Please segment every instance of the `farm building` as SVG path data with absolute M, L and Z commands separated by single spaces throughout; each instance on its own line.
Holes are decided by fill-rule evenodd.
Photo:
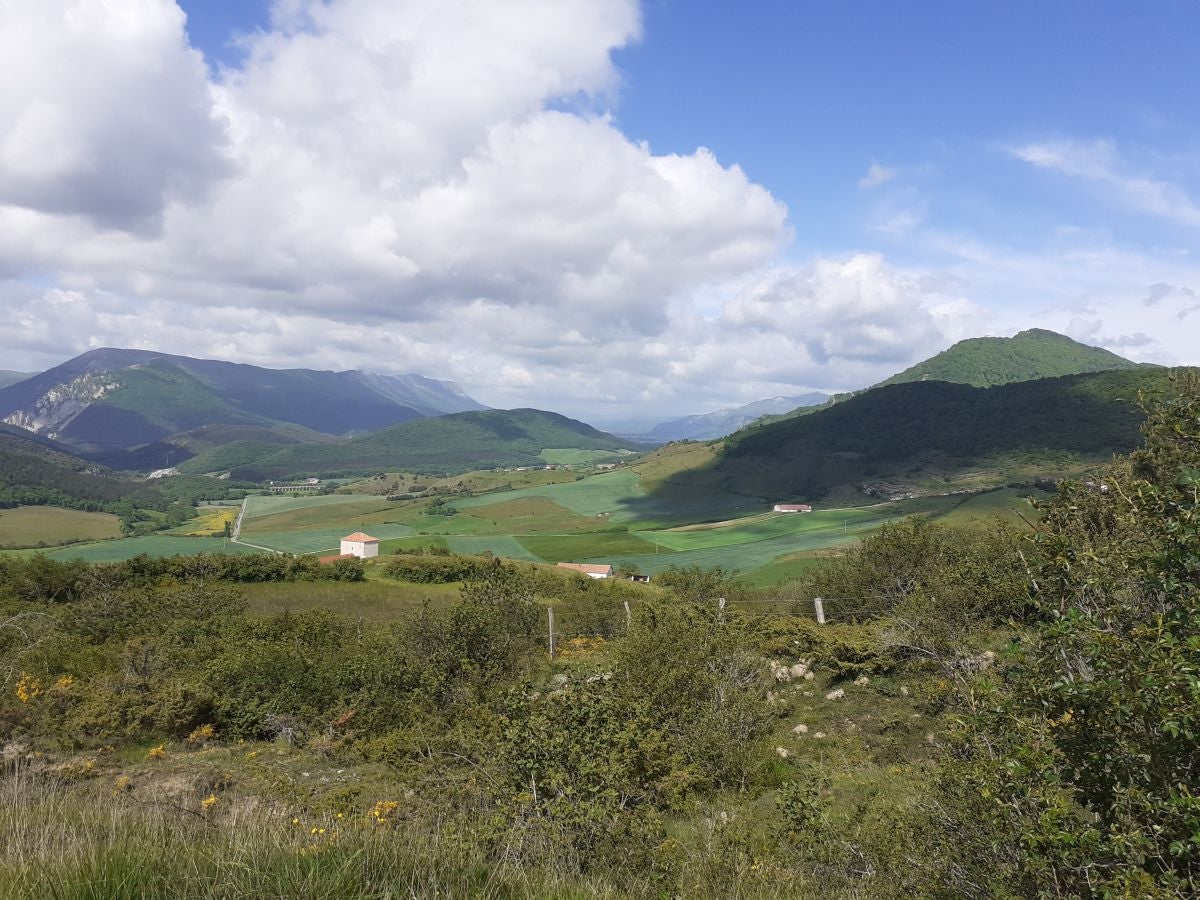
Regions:
M 812 511 L 812 507 L 807 504 L 775 504 L 772 511 L 787 513 L 807 513 Z
M 556 567 L 572 570 L 588 576 L 592 578 L 601 579 L 613 577 L 613 567 L 610 565 L 572 563 L 566 562 L 559 562 Z
M 364 559 L 378 557 L 380 540 L 361 532 L 356 532 L 341 539 L 340 546 L 340 555 L 349 555 Z

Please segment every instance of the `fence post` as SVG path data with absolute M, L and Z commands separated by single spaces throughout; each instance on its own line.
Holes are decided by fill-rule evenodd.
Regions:
M 549 656 L 552 661 L 555 656 L 556 645 L 555 640 L 554 613 L 552 607 L 547 607 L 549 632 Z
M 826 622 L 822 599 L 816 596 L 813 601 L 817 622 L 820 624 L 825 624 Z
M 721 625 L 725 624 L 725 617 L 724 613 L 726 602 L 726 598 L 721 596 L 718 600 L 718 618 Z
M 624 600 L 623 603 L 625 615 L 627 634 L 631 627 L 631 608 L 628 600 Z

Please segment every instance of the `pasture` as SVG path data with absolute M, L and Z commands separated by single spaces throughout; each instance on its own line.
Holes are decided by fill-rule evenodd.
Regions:
M 560 465 L 582 465 L 603 462 L 612 462 L 620 460 L 628 456 L 617 451 L 565 448 L 567 449 L 545 449 L 538 455 L 549 464 Z
M 50 506 L 23 506 L 10 509 L 0 509 L 0 548 L 15 548 L 62 545 L 80 541 L 91 541 L 119 537 L 121 533 L 119 518 L 113 514 L 81 511 Z
M 110 562 L 126 560 L 142 554 L 154 557 L 163 557 L 204 553 L 255 554 L 259 550 L 232 543 L 220 537 L 192 537 L 163 534 L 148 535 L 86 544 L 79 544 L 49 552 L 47 556 L 56 560 L 82 559 L 88 562 Z
M 612 521 L 629 521 L 637 516 L 632 507 L 634 501 L 645 496 L 638 474 L 633 469 L 622 469 L 573 481 L 518 489 L 498 494 L 491 494 L 454 501 L 454 505 L 460 509 L 470 509 L 492 505 L 499 502 L 532 497 L 545 498 L 581 516 Z
M 339 551 L 341 538 L 361 527 L 358 519 L 339 526 L 266 532 L 248 532 L 244 527 L 240 540 L 289 554 L 304 554 L 335 553 Z M 366 526 L 372 536 L 381 540 L 401 538 L 412 535 L 413 531 L 409 526 L 394 524 L 371 524 Z

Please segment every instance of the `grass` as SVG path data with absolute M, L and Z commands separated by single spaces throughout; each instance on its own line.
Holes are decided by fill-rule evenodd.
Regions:
M 536 534 L 519 536 L 520 543 L 534 555 L 548 562 L 568 561 L 612 555 L 634 555 L 654 552 L 654 545 L 635 533 L 619 532 L 613 533 L 596 532 L 583 534 Z
M 569 448 L 561 449 L 548 449 L 542 450 L 539 456 L 549 464 L 560 465 L 582 465 L 600 462 L 609 462 L 623 459 L 629 454 L 623 454 L 617 451 L 578 449 Z
M 120 519 L 113 514 L 73 510 L 50 506 L 23 506 L 10 509 L 0 509 L 0 547 L 32 547 L 42 545 L 60 545 L 80 541 L 90 541 L 120 537 Z
M 582 878 L 489 860 L 482 845 L 443 832 L 436 814 L 379 828 L 361 801 L 338 817 L 333 811 L 318 812 L 300 802 L 270 796 L 269 777 L 303 780 L 302 765 L 333 774 L 332 766 L 268 745 L 259 745 L 252 751 L 201 751 L 176 761 L 96 766 L 85 780 L 65 779 L 25 764 L 0 778 L 0 824 L 6 839 L 0 846 L 0 896 L 14 900 L 130 900 L 157 897 L 203 900 L 238 897 L 286 897 L 300 900 L 435 896 L 497 898 L 616 897 L 615 893 Z M 403 797 L 404 786 L 377 776 L 376 787 Z M 244 762 L 247 752 L 261 753 L 268 765 Z M 119 773 L 129 779 L 125 790 L 113 789 Z M 209 810 L 202 808 L 206 795 L 218 798 Z
M 397 505 L 379 497 L 355 497 L 344 495 L 330 495 L 322 498 L 303 497 L 293 506 L 271 504 L 265 507 L 253 501 L 276 498 L 252 498 L 243 521 L 242 527 L 244 534 L 301 530 L 314 527 L 330 526 L 336 522 L 363 524 L 395 521 Z M 321 503 L 305 503 L 304 500 L 325 500 Z
M 306 582 L 249 584 L 241 587 L 248 602 L 248 611 L 254 614 L 272 615 L 284 612 L 296 613 L 314 609 L 329 609 L 348 617 L 372 623 L 394 621 L 428 603 L 434 606 L 448 606 L 458 597 L 459 584 L 410 584 L 398 581 L 370 579 L 362 582 Z
M 232 528 L 238 513 L 238 507 L 225 505 L 200 506 L 198 515 L 184 524 L 173 530 L 174 533 L 190 536 L 204 536 L 223 535 L 226 523 Z
M 286 553 L 303 554 L 329 551 L 338 552 L 341 538 L 361 527 L 368 529 L 368 534 L 381 540 L 402 538 L 413 534 L 413 529 L 406 525 L 394 524 L 363 524 L 356 520 L 335 527 L 313 528 L 302 530 L 263 532 L 242 530 L 241 540 Z
M 782 555 L 768 563 L 741 575 L 738 581 L 752 587 L 765 587 L 783 583 L 797 578 L 809 570 L 822 564 L 823 559 L 827 558 L 830 551 L 817 551 L 805 550 Z
M 153 557 L 163 557 L 206 553 L 254 554 L 260 551 L 216 537 L 189 537 L 156 534 L 87 544 L 76 545 L 46 553 L 51 558 L 57 560 L 83 559 L 88 562 L 109 562 L 125 560 L 143 554 Z
M 487 552 L 510 559 L 538 562 L 543 561 L 527 549 L 516 537 L 509 535 L 453 535 L 446 538 L 447 544 L 453 552 L 466 555 L 477 555 Z
M 631 469 L 624 469 L 589 477 L 576 481 L 520 489 L 502 494 L 488 495 L 456 501 L 454 505 L 463 510 L 493 505 L 498 502 L 531 497 L 543 497 L 582 516 L 593 518 L 604 518 L 614 521 L 628 521 L 634 517 L 630 502 L 644 496 L 637 473 Z
M 963 525 L 994 517 L 998 517 L 1015 524 L 1022 522 L 1022 518 L 1033 522 L 1041 514 L 1029 504 L 1029 497 L 1047 499 L 1051 496 L 1045 492 L 1029 489 L 1004 488 L 975 495 L 965 500 L 941 518 L 945 523 Z

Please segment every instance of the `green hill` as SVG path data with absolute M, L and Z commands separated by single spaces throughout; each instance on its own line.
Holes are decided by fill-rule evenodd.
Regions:
M 937 381 L 903 383 L 875 388 L 811 414 L 749 428 L 732 436 L 710 465 L 676 474 L 666 488 L 688 487 L 774 499 L 854 504 L 881 498 L 965 490 L 1058 477 L 1137 446 L 1143 417 L 1138 394 L 1170 391 L 1169 374 L 1164 368 L 1140 368 L 1029 381 L 987 388 Z
M 178 461 L 198 453 L 181 445 L 159 446 L 172 435 L 208 426 L 275 428 L 342 436 L 377 430 L 420 417 L 482 408 L 453 383 L 412 375 L 397 376 L 351 371 L 281 370 L 139 350 L 104 348 L 89 352 L 39 374 L 0 389 L 0 419 L 56 439 L 120 467 L 159 468 L 164 457 Z M 138 450 L 141 454 L 122 458 L 109 454 Z
M 1012 337 L 986 337 L 963 340 L 932 357 L 881 382 L 879 386 L 927 380 L 944 381 L 986 387 L 1045 378 L 1121 369 L 1135 368 L 1137 364 L 1101 348 L 1084 345 L 1056 332 L 1031 328 Z
M 361 474 L 384 470 L 434 474 L 452 474 L 484 468 L 544 465 L 539 455 L 544 449 L 618 450 L 634 447 L 628 442 L 583 423 L 555 413 L 529 409 L 466 412 L 407 422 L 375 433 L 330 445 L 299 445 L 276 450 L 234 471 L 234 476 L 253 480 L 311 475 Z

